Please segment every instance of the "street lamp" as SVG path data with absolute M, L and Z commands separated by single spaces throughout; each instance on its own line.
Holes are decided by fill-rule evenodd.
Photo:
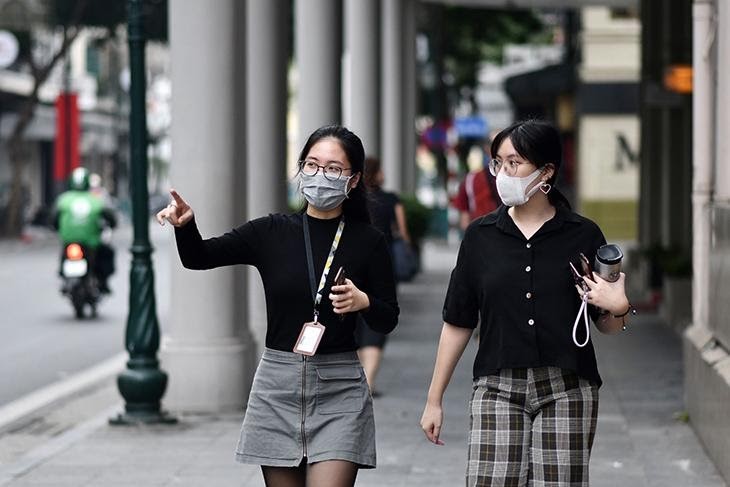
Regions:
M 145 37 L 143 21 L 143 0 L 127 0 L 130 71 L 131 82 L 130 91 L 130 189 L 132 208 L 134 239 L 131 249 L 132 259 L 130 278 L 129 311 L 126 332 L 126 347 L 130 356 L 126 369 L 118 377 L 118 388 L 125 401 L 125 411 L 109 421 L 114 425 L 122 425 L 144 423 L 176 423 L 176 419 L 161 411 L 160 402 L 167 386 L 167 374 L 159 368 L 157 357 L 160 335 L 155 303 L 154 280 L 148 229 L 147 148 L 145 62 Z

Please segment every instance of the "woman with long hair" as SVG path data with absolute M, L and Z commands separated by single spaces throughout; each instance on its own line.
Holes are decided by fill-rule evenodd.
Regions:
M 262 277 L 267 305 L 266 347 L 256 372 L 236 451 L 238 462 L 260 464 L 266 485 L 281 487 L 297 486 L 352 487 L 359 468 L 375 468 L 375 435 L 372 401 L 358 356 L 354 333 L 356 317 L 359 313 L 380 332 L 389 333 L 396 325 L 399 312 L 388 248 L 384 237 L 370 225 L 365 193 L 360 183 L 365 152 L 358 136 L 342 126 L 332 125 L 314 131 L 303 147 L 298 164 L 299 188 L 307 203 L 303 212 L 288 215 L 276 214 L 252 220 L 219 237 L 202 240 L 190 205 L 173 189 L 173 201 L 156 216 L 161 223 L 168 221 L 174 226 L 179 254 L 185 268 L 206 269 L 235 264 L 255 265 Z

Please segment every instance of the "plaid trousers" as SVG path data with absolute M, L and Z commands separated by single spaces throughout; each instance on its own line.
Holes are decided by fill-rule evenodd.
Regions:
M 589 459 L 596 428 L 598 404 L 598 387 L 589 381 L 580 378 L 573 372 L 554 367 L 542 367 L 523 369 L 502 369 L 499 374 L 482 377 L 475 380 L 470 404 L 471 420 L 467 474 L 466 487 L 569 487 L 588 486 Z

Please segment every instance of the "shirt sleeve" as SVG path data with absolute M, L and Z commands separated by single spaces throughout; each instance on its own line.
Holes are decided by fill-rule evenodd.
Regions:
M 367 293 L 370 304 L 369 308 L 361 313 L 365 320 L 372 329 L 381 333 L 389 333 L 395 328 L 398 322 L 399 308 L 396 295 L 394 276 L 390 254 L 384 237 L 379 235 L 378 241 L 368 263 L 367 280 L 367 288 L 362 290 Z
M 220 236 L 208 239 L 203 239 L 200 234 L 195 219 L 182 227 L 175 228 L 175 234 L 178 251 L 183 266 L 189 269 L 202 270 L 237 264 L 257 265 L 260 257 L 262 227 L 271 221 L 271 216 L 250 221 Z
M 468 247 L 468 232 L 460 246 L 455 268 L 452 271 L 443 309 L 443 320 L 452 325 L 465 328 L 476 328 L 478 321 L 478 314 L 479 310 L 475 283 L 471 276 Z

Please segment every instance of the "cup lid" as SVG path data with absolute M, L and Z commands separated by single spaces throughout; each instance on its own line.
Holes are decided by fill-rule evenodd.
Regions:
M 614 244 L 607 244 L 602 246 L 597 250 L 596 257 L 600 262 L 607 265 L 611 265 L 620 263 L 623 257 L 623 254 L 619 246 Z

